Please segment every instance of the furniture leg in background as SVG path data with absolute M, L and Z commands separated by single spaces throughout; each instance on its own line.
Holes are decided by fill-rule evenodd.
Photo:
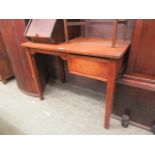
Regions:
M 65 69 L 64 64 L 64 60 L 61 59 L 61 57 L 58 57 L 58 61 L 59 69 L 60 79 L 62 83 L 65 83 L 66 82 Z

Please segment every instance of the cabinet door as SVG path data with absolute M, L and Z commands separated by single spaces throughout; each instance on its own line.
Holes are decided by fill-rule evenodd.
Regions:
M 128 73 L 136 73 L 145 74 L 153 76 L 155 75 L 155 20 L 137 20 L 136 22 L 133 39 L 132 42 L 130 54 L 129 58 L 128 69 Z

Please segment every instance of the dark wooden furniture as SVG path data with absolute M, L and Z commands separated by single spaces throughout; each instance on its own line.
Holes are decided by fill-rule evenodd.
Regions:
M 2 19 L 4 20 L 0 20 L 0 29 L 1 35 L 3 39 L 3 42 L 6 48 L 7 54 L 8 54 L 12 69 L 13 69 L 14 74 L 17 81 L 18 86 L 23 92 L 27 94 L 36 96 L 37 94 L 36 88 L 34 82 L 34 80 L 31 74 L 31 72 L 26 54 L 26 50 L 20 46 L 21 43 L 27 41 L 24 37 L 23 35 L 25 30 L 25 21 L 20 19 L 14 20 L 16 19 Z M 42 57 L 40 60 L 39 55 L 36 55 L 36 61 L 38 62 L 38 59 L 40 63 L 38 63 L 39 71 L 41 71 L 39 73 L 41 78 L 42 86 L 43 84 L 43 79 L 41 75 L 43 75 L 41 72 L 45 70 L 44 67 L 40 67 L 46 64 L 44 63 L 47 61 L 42 61 Z
M 60 43 L 65 41 L 64 24 L 62 19 L 32 19 L 34 20 L 30 20 L 26 28 L 24 35 L 26 37 L 30 40 L 35 42 L 50 43 L 55 44 Z M 69 31 L 70 35 L 68 37 L 71 39 L 75 37 L 76 37 L 80 36 L 81 32 L 80 31 L 80 26 L 78 26 L 73 32 L 73 29 L 69 29 Z
M 1 31 L 0 33 L 0 80 L 5 84 L 7 79 L 8 79 L 14 76 L 13 73 L 9 58 L 4 44 L 3 38 L 1 34 Z
M 155 20 L 137 20 L 136 22 L 133 39 L 132 41 L 131 48 L 129 56 L 128 66 L 126 71 L 122 78 L 118 81 L 119 83 L 117 87 L 116 92 L 114 103 L 114 114 L 121 116 L 128 111 L 129 114 L 130 112 L 130 120 L 134 122 L 134 124 L 138 124 L 138 126 L 148 129 L 155 123 Z
M 49 43 L 57 43 L 64 42 L 65 38 L 64 35 L 63 22 L 60 18 L 59 20 L 53 19 L 46 19 L 42 20 L 36 19 L 32 19 L 34 20 L 30 20 L 27 26 L 24 36 L 25 36 L 30 40 L 38 42 Z
M 43 99 L 43 92 L 41 88 L 40 81 L 38 74 L 38 71 L 36 63 L 34 57 L 37 53 L 60 56 L 62 59 L 67 61 L 68 65 L 69 72 L 72 74 L 83 76 L 90 78 L 96 79 L 107 83 L 106 103 L 105 122 L 105 128 L 109 128 L 110 116 L 112 108 L 112 102 L 115 84 L 115 80 L 122 70 L 123 62 L 123 58 L 129 46 L 128 42 L 121 41 L 117 41 L 116 43 L 116 47 L 114 48 L 111 47 L 111 40 L 107 39 L 97 38 L 92 38 L 80 37 L 69 41 L 69 43 L 67 43 L 67 42 L 55 45 L 39 43 L 27 42 L 21 45 L 27 49 L 26 51 L 29 62 L 29 65 L 31 69 L 31 73 L 33 78 L 34 78 L 35 83 L 35 87 L 37 91 L 37 95 L 42 99 Z

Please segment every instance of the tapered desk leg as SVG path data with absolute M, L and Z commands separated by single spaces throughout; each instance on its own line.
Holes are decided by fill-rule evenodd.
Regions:
M 28 51 L 26 51 L 30 67 L 33 79 L 34 79 L 34 81 L 37 93 L 41 100 L 43 99 L 43 94 L 41 86 L 41 84 L 38 71 L 37 68 L 37 66 L 35 60 L 34 55 L 30 53 L 29 49 L 26 50 Z
M 115 86 L 116 72 L 116 66 L 117 65 L 113 64 L 110 66 L 109 73 L 109 78 L 107 82 L 106 91 L 106 100 L 105 115 L 105 122 L 104 126 L 107 130 L 109 128 L 110 122 L 110 118 L 112 110 L 112 106 L 114 93 Z
M 108 81 L 107 85 L 106 96 L 106 103 L 105 118 L 105 125 L 104 125 L 107 130 L 109 128 L 110 120 L 111 113 L 112 109 L 113 96 L 114 94 L 115 82 L 109 83 Z
M 61 59 L 61 57 L 58 57 L 59 71 L 60 75 L 60 79 L 62 83 L 65 83 L 66 82 L 65 69 L 64 64 L 64 60 Z

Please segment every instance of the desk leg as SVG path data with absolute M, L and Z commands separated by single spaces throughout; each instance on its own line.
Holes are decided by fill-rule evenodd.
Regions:
M 109 80 L 107 81 L 106 92 L 106 100 L 105 115 L 105 122 L 104 126 L 107 130 L 109 128 L 110 120 L 111 113 L 112 109 L 112 105 L 114 93 L 115 86 L 116 72 L 116 66 L 117 65 L 113 64 L 110 66 L 109 73 Z
M 30 53 L 29 49 L 26 50 L 28 51 L 26 51 L 29 63 L 32 75 L 33 79 L 34 79 L 35 87 L 36 87 L 37 93 L 41 100 L 43 99 L 43 94 L 41 86 L 41 81 L 40 83 L 39 75 L 36 64 L 35 60 L 34 55 Z
M 59 67 L 60 79 L 62 83 L 65 83 L 66 81 L 65 73 L 64 60 L 61 59 L 61 57 L 58 57 L 58 63 Z

